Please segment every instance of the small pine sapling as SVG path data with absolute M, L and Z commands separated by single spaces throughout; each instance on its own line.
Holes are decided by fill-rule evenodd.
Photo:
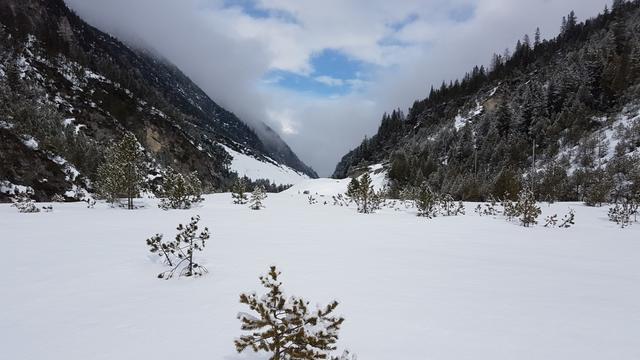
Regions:
M 556 214 L 555 214 L 545 217 L 545 222 L 544 227 L 554 227 L 557 225 L 558 219 L 558 215 Z
M 253 314 L 239 313 L 238 318 L 241 322 L 241 329 L 250 333 L 240 337 L 234 341 L 236 349 L 241 354 L 246 348 L 256 352 L 263 351 L 269 353 L 271 360 L 316 359 L 328 359 L 330 351 L 334 351 L 339 331 L 344 319 L 332 315 L 339 302 L 334 301 L 325 307 L 315 310 L 309 309 L 309 302 L 301 298 L 285 296 L 281 288 L 282 284 L 279 280 L 280 272 L 272 265 L 268 274 L 260 277 L 261 284 L 269 291 L 264 295 L 259 297 L 256 293 L 240 295 L 240 302 L 248 306 Z
M 608 216 L 610 221 L 614 222 L 619 225 L 623 228 L 630 226 L 635 219 L 635 215 L 637 212 L 637 207 L 632 202 L 628 201 L 622 201 L 609 209 Z
M 246 187 L 245 182 L 238 178 L 235 182 L 232 187 L 232 193 L 231 193 L 233 201 L 233 204 L 238 204 L 242 205 L 247 203 L 248 201 L 248 197 L 246 194 Z
M 60 203 L 65 202 L 65 197 L 59 194 L 56 194 L 52 196 L 51 201 L 54 202 Z
M 435 194 L 431 191 L 429 187 L 425 184 L 421 188 L 415 201 L 416 206 L 418 211 L 416 216 L 423 217 L 432 218 L 438 216 L 437 202 L 437 198 Z
M 568 213 L 563 217 L 562 221 L 559 226 L 561 228 L 568 228 L 575 224 L 575 210 L 570 208 Z
M 201 234 L 196 234 L 198 229 L 199 215 L 191 218 L 190 222 L 186 227 L 181 224 L 177 227 L 178 233 L 172 242 L 162 242 L 163 234 L 157 234 L 146 240 L 147 244 L 150 248 L 150 252 L 164 258 L 165 262 L 171 269 L 158 274 L 158 278 L 171 279 L 178 270 L 179 276 L 194 277 L 201 276 L 208 272 L 206 268 L 194 261 L 194 255 L 195 251 L 202 251 L 205 246 L 205 243 L 210 237 L 209 229 L 205 227 Z
M 85 201 L 87 204 L 87 208 L 92 209 L 94 208 L 96 204 L 96 200 L 95 200 L 91 198 L 87 198 Z
M 263 202 L 266 198 L 267 196 L 265 191 L 263 187 L 261 186 L 256 186 L 253 192 L 252 193 L 250 200 L 250 208 L 253 210 L 260 210 L 264 208 L 264 206 Z
M 520 219 L 522 226 L 527 227 L 537 224 L 537 219 L 541 213 L 541 208 L 537 205 L 533 192 L 527 189 L 525 189 L 520 192 L 518 196 L 518 200 L 515 206 L 516 208 L 516 214 Z

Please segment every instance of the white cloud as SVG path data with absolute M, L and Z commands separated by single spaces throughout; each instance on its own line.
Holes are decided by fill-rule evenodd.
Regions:
M 375 131 L 382 113 L 398 107 L 405 109 L 415 100 L 425 96 L 430 85 L 458 77 L 474 65 L 487 63 L 492 53 L 513 45 L 524 33 L 532 33 L 538 25 L 546 37 L 557 33 L 561 17 L 574 8 L 580 17 L 595 15 L 608 2 L 603 0 L 547 0 L 535 2 L 523 0 L 323 0 L 311 1 L 289 0 L 257 0 L 257 7 L 275 13 L 289 13 L 296 21 L 280 17 L 254 18 L 244 13 L 240 7 L 224 7 L 224 0 L 109 0 L 66 0 L 68 4 L 91 23 L 124 39 L 140 39 L 177 65 L 219 103 L 249 122 L 264 121 L 273 126 L 302 158 L 324 175 L 328 175 L 341 155 L 360 141 L 364 135 Z M 311 58 L 325 49 L 339 50 L 351 58 L 378 66 L 375 72 L 365 78 L 354 75 L 353 80 L 338 79 L 325 74 L 316 74 L 315 81 L 332 86 L 352 86 L 353 94 L 323 98 L 278 89 L 276 80 L 264 78 L 271 70 L 283 70 L 305 75 L 313 74 Z M 459 22 L 450 14 L 475 9 L 466 21 Z

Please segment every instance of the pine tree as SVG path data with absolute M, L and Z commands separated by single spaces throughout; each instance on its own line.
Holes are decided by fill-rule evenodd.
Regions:
M 536 203 L 534 195 L 532 191 L 528 189 L 524 189 L 519 193 L 517 202 L 515 205 L 517 215 L 520 219 L 521 224 L 525 227 L 537 224 L 537 219 L 541 213 L 541 209 Z
M 110 202 L 115 202 L 122 196 L 127 197 L 127 209 L 133 209 L 133 199 L 138 195 L 143 183 L 143 175 L 142 162 L 143 156 L 135 136 L 131 134 L 126 134 L 122 141 L 109 149 L 105 157 L 105 162 L 99 166 L 97 173 L 98 180 L 97 183 L 99 193 L 103 196 Z
M 377 201 L 375 192 L 373 188 L 372 181 L 368 172 L 366 172 L 360 177 L 358 189 L 355 198 L 358 205 L 358 211 L 361 213 L 372 213 L 376 208 Z
M 255 352 L 262 351 L 270 353 L 269 360 L 304 360 L 325 359 L 329 358 L 329 353 L 334 350 L 340 328 L 344 320 L 342 317 L 336 317 L 331 314 L 338 305 L 337 301 L 315 311 L 309 308 L 309 302 L 301 298 L 285 296 L 281 288 L 282 284 L 279 280 L 280 272 L 272 265 L 268 274 L 260 277 L 261 284 L 269 291 L 265 295 L 259 296 L 254 293 L 240 295 L 240 302 L 248 306 L 255 315 L 246 313 L 238 313 L 238 319 L 242 322 L 241 329 L 251 333 L 242 336 L 235 341 L 236 350 L 240 353 L 249 348 Z
M 358 196 L 360 189 L 360 183 L 356 177 L 353 177 L 348 185 L 346 195 L 352 199 L 357 202 L 358 200 Z
M 239 178 L 238 177 L 232 187 L 232 195 L 233 203 L 236 204 L 246 204 L 248 201 L 248 197 L 246 194 L 246 186 L 243 180 Z
M 540 29 L 541 28 L 537 27 L 535 32 L 534 39 L 534 48 L 537 48 L 541 43 L 541 34 Z
M 165 262 L 171 269 L 158 274 L 158 278 L 169 279 L 180 269 L 179 276 L 191 277 L 192 276 L 201 276 L 208 272 L 206 268 L 194 261 L 194 252 L 203 250 L 205 243 L 210 237 L 209 229 L 205 227 L 201 234 L 196 234 L 198 229 L 199 216 L 194 216 L 186 227 L 181 224 L 177 227 L 178 233 L 173 242 L 162 242 L 163 234 L 157 234 L 145 241 L 150 248 L 150 252 L 164 258 Z
M 417 216 L 422 217 L 432 218 L 438 216 L 438 207 L 437 209 L 438 200 L 437 196 L 434 194 L 425 182 L 420 188 L 418 195 L 415 201 L 418 212 L 417 211 Z
M 252 194 L 249 203 L 250 201 L 250 208 L 253 210 L 260 210 L 265 207 L 264 206 L 262 202 L 266 199 L 267 196 L 263 186 L 258 185 L 260 186 L 256 186 Z
M 201 183 L 196 174 L 192 173 L 186 176 L 181 174 L 170 168 L 163 174 L 163 183 L 161 196 L 163 197 L 160 202 L 159 207 L 165 210 L 172 209 L 189 209 L 195 204 L 203 201 L 202 194 L 202 188 Z

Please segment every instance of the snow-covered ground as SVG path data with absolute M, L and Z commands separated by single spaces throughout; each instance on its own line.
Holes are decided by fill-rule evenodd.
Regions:
M 640 223 L 623 230 L 607 220 L 605 208 L 588 208 L 578 204 L 542 205 L 544 213 L 566 213 L 568 205 L 576 209 L 576 225 L 570 229 L 524 228 L 500 218 L 478 217 L 467 203 L 467 216 L 431 219 L 417 218 L 412 210 L 385 210 L 369 215 L 358 214 L 351 208 L 308 204 L 307 197 L 294 190 L 270 195 L 263 211 L 252 211 L 245 206 L 233 205 L 229 194 L 208 195 L 201 207 L 190 210 L 161 211 L 152 200 L 144 199 L 148 207 L 132 211 L 109 208 L 104 202 L 89 210 L 84 203 L 53 204 L 53 213 L 21 214 L 8 205 L 0 205 L 0 236 L 4 255 L 0 275 L 0 358 L 29 360 L 140 359 L 267 359 L 265 355 L 235 354 L 233 339 L 241 334 L 236 314 L 247 309 L 237 302 L 240 292 L 262 291 L 258 279 L 273 263 L 283 271 L 284 290 L 322 304 L 334 299 L 341 301 L 337 311 L 346 317 L 338 347 L 351 349 L 362 360 L 417 359 L 469 359 L 478 360 L 547 359 L 640 359 Z M 211 272 L 203 278 L 160 280 L 155 276 L 164 269 L 157 257 L 149 254 L 144 240 L 159 231 L 172 239 L 177 223 L 185 223 L 196 213 L 213 234 L 200 258 Z M 306 183 L 321 195 L 335 193 L 339 182 L 324 179 Z
M 279 185 L 289 185 L 296 184 L 309 179 L 310 177 L 283 164 L 272 163 L 261 161 L 253 157 L 236 151 L 224 145 L 220 144 L 225 150 L 233 158 L 231 164 L 230 168 L 241 176 L 246 176 L 252 180 L 263 179 L 267 179 Z

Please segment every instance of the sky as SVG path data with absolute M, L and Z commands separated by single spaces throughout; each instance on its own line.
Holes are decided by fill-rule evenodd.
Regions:
M 579 20 L 595 16 L 609 1 L 594 0 L 323 0 L 65 0 L 70 7 L 91 24 L 134 45 L 150 48 L 175 64 L 219 104 L 233 112 L 250 125 L 260 122 L 268 124 L 283 138 L 303 161 L 314 168 L 322 176 L 330 176 L 341 156 L 361 142 L 365 135 L 374 135 L 383 113 L 399 108 L 406 112 L 414 101 L 426 97 L 431 86 L 460 77 L 474 66 L 488 64 L 492 54 L 513 46 L 525 33 L 532 34 L 538 26 L 544 39 L 557 35 L 562 17 L 575 9 Z

